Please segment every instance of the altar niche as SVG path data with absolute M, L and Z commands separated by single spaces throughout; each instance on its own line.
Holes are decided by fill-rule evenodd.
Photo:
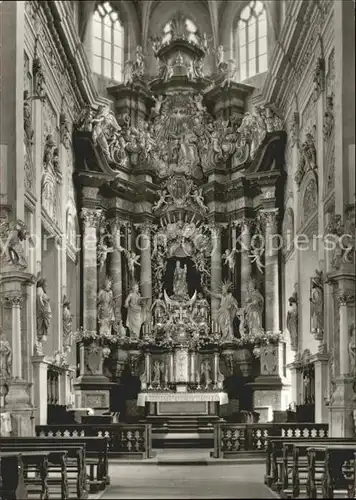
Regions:
M 185 270 L 184 269 L 186 265 L 186 275 L 185 277 L 187 285 L 187 289 L 189 297 L 192 297 L 197 290 L 197 293 L 203 292 L 202 291 L 200 276 L 192 259 L 188 257 L 182 258 L 174 257 L 167 259 L 167 263 L 166 270 L 164 278 L 164 284 L 163 288 L 167 291 L 168 295 L 170 296 L 175 294 L 174 285 L 174 280 L 175 272 L 177 268 L 177 262 L 181 270 Z

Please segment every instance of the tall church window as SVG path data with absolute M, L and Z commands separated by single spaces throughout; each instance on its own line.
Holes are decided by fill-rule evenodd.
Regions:
M 197 27 L 193 21 L 188 18 L 184 18 L 183 25 L 180 23 L 182 19 L 179 15 L 178 17 L 173 19 L 166 24 L 163 29 L 163 40 L 162 38 L 163 43 L 170 41 L 174 32 L 178 35 L 183 33 L 180 33 L 181 29 L 179 28 L 184 27 L 184 32 L 188 35 L 187 37 L 188 41 L 192 41 L 194 43 L 198 43 L 197 31 L 198 31 Z
M 267 16 L 264 4 L 258 0 L 252 0 L 242 9 L 237 26 L 237 45 L 238 51 L 237 53 L 238 65 L 240 73 L 240 80 L 244 80 L 255 75 L 263 72 L 267 70 Z
M 115 80 L 119 82 L 123 80 L 124 46 L 124 28 L 119 18 L 118 13 L 114 10 L 109 2 L 105 2 L 97 5 L 93 18 L 93 71 L 107 78 Z

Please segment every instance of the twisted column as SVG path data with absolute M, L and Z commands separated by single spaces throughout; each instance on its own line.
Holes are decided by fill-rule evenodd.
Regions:
M 91 331 L 96 333 L 97 327 L 97 267 L 97 229 L 102 219 L 102 210 L 87 208 L 82 208 L 80 216 L 84 224 L 83 239 L 83 320 L 83 326 L 84 330 Z

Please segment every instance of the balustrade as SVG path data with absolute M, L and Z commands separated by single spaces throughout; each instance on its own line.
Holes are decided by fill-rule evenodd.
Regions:
M 109 424 L 103 425 L 81 424 L 70 424 L 66 425 L 54 425 L 36 426 L 36 434 L 40 437 L 91 437 L 95 436 L 102 437 L 107 437 L 109 441 L 109 454 L 114 455 L 126 455 L 135 456 L 141 458 L 150 458 L 152 455 L 152 436 L 150 424 Z

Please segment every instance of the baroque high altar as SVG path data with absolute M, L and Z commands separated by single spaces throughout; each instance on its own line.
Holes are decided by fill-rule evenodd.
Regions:
M 145 59 L 141 47 L 137 47 L 136 60 L 125 63 L 125 83 L 108 89 L 114 103 L 114 113 L 104 101 L 94 110 L 88 106 L 79 118 L 74 138 L 76 158 L 76 183 L 80 192 L 82 229 L 82 331 L 78 334 L 81 372 L 76 384 L 76 407 L 93 407 L 99 413 L 113 406 L 126 414 L 121 401 L 135 399 L 139 408 L 148 403 L 153 414 L 214 412 L 209 405 L 227 404 L 228 398 L 239 402 L 239 408 L 258 411 L 262 420 L 270 420 L 272 409 L 285 409 L 288 403 L 288 384 L 284 376 L 283 363 L 285 346 L 280 330 L 279 250 L 273 247 L 273 237 L 279 230 L 279 211 L 283 205 L 283 167 L 286 136 L 281 119 L 271 103 L 258 107 L 252 112 L 246 112 L 246 100 L 254 88 L 233 82 L 234 65 L 225 59 L 223 47 L 213 50 L 204 35 L 191 37 L 178 15 L 169 38 L 152 40 L 158 71 L 158 77 L 149 82 L 145 73 Z M 216 54 L 216 74 L 204 76 L 204 57 L 211 50 Z

